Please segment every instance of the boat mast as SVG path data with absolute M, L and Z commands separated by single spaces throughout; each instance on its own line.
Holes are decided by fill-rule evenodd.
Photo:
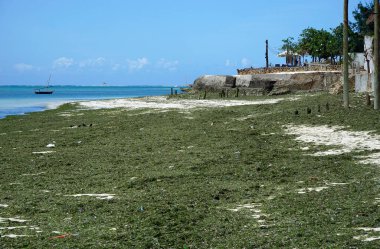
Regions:
M 49 79 L 47 83 L 47 87 L 49 87 L 50 79 L 51 79 L 51 75 L 50 73 Z

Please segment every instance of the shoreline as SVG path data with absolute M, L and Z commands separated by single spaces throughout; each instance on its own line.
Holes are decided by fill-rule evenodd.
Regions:
M 63 104 L 84 101 L 110 99 L 131 98 L 149 96 L 161 96 L 169 94 L 171 87 L 159 86 L 78 86 L 71 85 L 67 86 L 57 86 L 54 93 L 52 95 L 40 96 L 36 96 L 33 90 L 35 86 L 25 85 L 8 85 L 6 86 L 0 86 L 0 119 L 3 119 L 9 116 L 26 115 L 35 112 L 39 112 L 47 110 L 56 109 Z M 178 90 L 180 88 L 173 88 Z

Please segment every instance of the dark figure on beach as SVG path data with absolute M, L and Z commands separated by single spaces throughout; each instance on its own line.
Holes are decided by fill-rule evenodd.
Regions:
M 299 115 L 299 111 L 297 110 L 295 110 L 294 113 L 295 115 Z
M 308 106 L 307 109 L 307 114 L 311 114 L 311 110 Z
M 329 108 L 329 103 L 326 103 L 326 110 L 328 111 L 330 107 Z

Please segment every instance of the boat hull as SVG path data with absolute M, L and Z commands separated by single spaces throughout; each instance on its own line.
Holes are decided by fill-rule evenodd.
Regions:
M 35 94 L 51 94 L 54 92 L 52 91 L 35 91 Z

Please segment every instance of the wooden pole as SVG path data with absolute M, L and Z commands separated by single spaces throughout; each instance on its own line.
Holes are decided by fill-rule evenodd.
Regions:
M 345 108 L 349 108 L 349 86 L 348 65 L 348 0 L 344 0 L 344 20 L 343 25 L 344 23 L 343 32 L 343 82 L 343 96 L 344 106 Z
M 265 55 L 266 63 L 266 68 L 269 68 L 269 63 L 268 48 L 268 40 L 266 40 L 266 51 Z
M 379 48 L 379 26 L 380 22 L 379 17 L 379 2 L 378 0 L 374 0 L 374 8 L 375 6 L 374 15 L 375 15 L 374 22 L 374 108 L 375 110 L 379 110 L 380 106 L 380 102 L 379 95 L 380 97 L 379 90 L 379 84 L 380 80 L 379 76 L 380 76 L 379 70 L 380 65 Z

